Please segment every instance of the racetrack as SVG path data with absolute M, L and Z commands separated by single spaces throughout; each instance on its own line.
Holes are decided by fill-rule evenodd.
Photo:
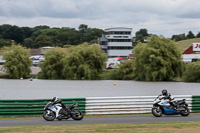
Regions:
M 85 117 L 83 120 L 79 121 L 75 121 L 71 119 L 67 120 L 57 121 L 59 120 L 51 121 L 45 121 L 45 120 L 41 118 L 25 119 L 0 119 L 0 127 L 19 126 L 37 126 L 56 125 L 66 125 L 85 124 L 95 124 L 122 123 L 150 123 L 169 122 L 200 122 L 200 115 L 190 115 L 187 117 L 183 117 L 179 115 L 174 115 L 170 116 L 164 116 L 160 117 L 148 116 L 127 116 L 103 117 Z

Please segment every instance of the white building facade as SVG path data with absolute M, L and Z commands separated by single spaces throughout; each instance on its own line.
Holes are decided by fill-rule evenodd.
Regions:
M 130 55 L 128 54 L 132 54 L 132 35 L 131 37 L 132 28 L 129 28 L 120 27 L 116 28 L 109 28 L 104 30 L 104 34 L 99 38 L 98 43 L 100 44 L 101 48 L 101 49 L 105 50 L 105 51 L 109 58 L 112 58 L 117 56 L 126 58 Z

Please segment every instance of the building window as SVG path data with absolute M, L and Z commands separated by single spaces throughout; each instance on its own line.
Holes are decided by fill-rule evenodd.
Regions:
M 128 46 L 121 47 L 123 46 L 110 46 L 109 45 L 108 50 L 129 50 L 133 48 Z
M 115 35 L 113 34 L 118 35 L 131 35 L 131 32 L 127 31 L 111 31 L 109 32 L 105 32 L 106 35 Z
M 108 42 L 131 42 L 131 39 L 108 39 Z
M 103 41 L 102 40 L 101 45 L 107 45 L 107 42 Z

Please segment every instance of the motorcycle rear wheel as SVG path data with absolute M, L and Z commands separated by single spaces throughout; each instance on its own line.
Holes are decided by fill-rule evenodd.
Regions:
M 159 107 L 159 109 L 155 108 L 152 108 L 152 114 L 156 117 L 161 117 L 162 115 L 162 111 Z
M 82 120 L 84 116 L 84 115 L 81 111 L 77 110 L 75 110 L 76 113 L 71 114 L 72 119 L 77 120 Z
M 186 107 L 185 110 L 180 111 L 180 115 L 183 116 L 188 116 L 190 113 L 189 109 Z
M 48 113 L 47 109 L 43 114 L 43 118 L 47 121 L 53 121 L 56 117 L 56 116 L 51 110 L 49 114 Z

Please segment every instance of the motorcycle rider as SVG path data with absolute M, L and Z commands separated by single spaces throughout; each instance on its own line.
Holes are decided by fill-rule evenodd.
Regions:
M 176 110 L 177 106 L 176 103 L 173 101 L 174 99 L 170 93 L 168 93 L 166 89 L 163 89 L 162 92 L 161 96 L 160 94 L 159 97 L 160 101 L 162 99 L 167 100 L 168 99 L 170 103 L 170 105 L 172 105 Z
M 52 100 L 53 104 L 59 104 L 57 103 L 61 104 L 63 109 L 64 109 L 64 113 L 66 113 L 63 115 L 67 115 L 67 113 L 69 110 L 67 106 L 65 106 L 67 105 L 63 103 L 62 100 L 58 99 L 57 97 L 53 97 Z

